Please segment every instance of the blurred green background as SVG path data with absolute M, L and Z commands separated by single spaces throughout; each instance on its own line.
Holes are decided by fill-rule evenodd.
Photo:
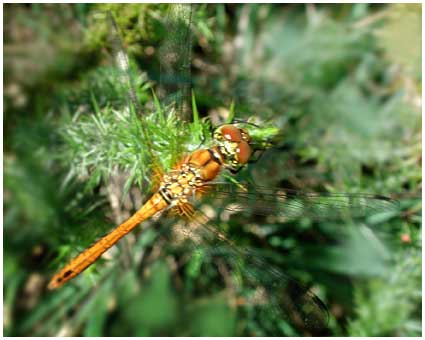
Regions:
M 139 118 L 125 114 L 125 104 L 107 49 L 108 24 L 95 16 L 106 9 L 115 13 L 134 71 L 138 98 L 148 118 L 153 139 L 163 146 L 158 155 L 170 164 L 179 154 L 181 145 L 190 145 L 191 133 L 202 133 L 202 127 L 183 125 L 184 134 L 176 133 L 182 123 L 172 114 L 155 129 L 157 112 L 151 91 L 156 89 L 161 61 L 157 49 L 168 36 L 166 27 L 167 5 L 75 5 L 9 4 L 4 6 L 4 250 L 3 255 L 4 336 L 185 336 L 279 335 L 417 336 L 421 334 L 421 118 L 421 4 L 267 5 L 198 5 L 192 9 L 192 75 L 199 115 L 217 124 L 235 101 L 236 118 L 256 117 L 256 121 L 279 128 L 281 138 L 275 148 L 265 152 L 260 161 L 237 175 L 254 181 L 259 185 L 307 190 L 378 193 L 401 198 L 399 212 L 372 216 L 366 220 L 335 223 L 302 219 L 289 222 L 262 218 L 249 211 L 221 223 L 241 244 L 270 255 L 282 270 L 312 289 L 328 307 L 331 319 L 324 329 L 314 330 L 290 316 L 284 317 L 243 302 L 237 309 L 230 301 L 253 288 L 243 285 L 236 291 L 227 266 L 214 256 L 206 256 L 176 239 L 162 220 L 144 223 L 145 231 L 130 234 L 93 266 L 58 291 L 47 291 L 46 286 L 51 275 L 71 258 L 136 210 L 149 195 L 149 168 L 146 164 L 145 141 L 140 141 Z M 328 237 L 350 229 L 342 244 Z

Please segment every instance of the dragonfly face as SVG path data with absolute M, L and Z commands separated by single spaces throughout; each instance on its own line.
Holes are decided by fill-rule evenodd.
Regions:
M 213 135 L 214 141 L 218 149 L 224 160 L 224 166 L 230 170 L 236 172 L 239 168 L 247 163 L 250 158 L 252 151 L 250 144 L 251 138 L 248 132 L 244 129 L 232 124 L 227 124 L 219 127 L 215 130 Z

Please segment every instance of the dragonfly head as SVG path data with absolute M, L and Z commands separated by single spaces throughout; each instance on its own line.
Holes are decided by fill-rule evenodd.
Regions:
M 237 171 L 242 166 L 246 164 L 250 158 L 252 151 L 250 145 L 251 137 L 247 131 L 232 124 L 226 124 L 221 126 L 220 126 L 214 131 L 213 135 L 214 143 L 223 157 L 226 167 L 233 171 Z

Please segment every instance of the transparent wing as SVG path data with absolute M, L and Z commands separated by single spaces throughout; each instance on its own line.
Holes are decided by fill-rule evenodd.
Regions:
M 229 198 L 232 202 L 226 205 L 226 210 L 238 212 L 242 212 L 248 209 L 259 215 L 274 215 L 281 216 L 289 220 L 305 217 L 309 217 L 317 220 L 336 220 L 358 218 L 364 218 L 371 215 L 383 213 L 400 213 L 400 206 L 399 201 L 385 196 L 371 194 L 351 193 L 326 193 L 306 192 L 289 189 L 279 188 L 270 188 L 251 185 L 240 187 L 233 184 L 216 184 L 211 186 L 211 192 L 214 197 L 221 199 Z
M 248 295 L 241 291 L 242 296 L 237 296 L 236 304 L 243 305 L 250 305 L 260 309 L 267 309 L 272 312 L 273 316 L 290 320 L 304 329 L 308 329 L 315 333 L 326 328 L 329 318 L 329 314 L 325 305 L 313 292 L 291 277 L 287 275 L 254 250 L 244 247 L 239 247 L 215 224 L 203 212 L 197 211 L 186 223 L 173 225 L 174 234 L 187 240 L 197 249 L 202 249 L 204 254 L 213 258 L 222 260 L 235 275 L 240 275 L 240 282 L 245 287 L 249 286 L 253 288 L 252 294 Z
M 170 4 L 170 6 L 165 23 L 165 28 L 167 31 L 167 37 L 161 46 L 159 51 L 160 63 L 160 85 L 163 93 L 160 97 L 166 105 L 174 103 L 177 111 L 181 118 L 185 120 L 189 119 L 189 112 L 190 108 L 189 103 L 190 99 L 191 77 L 191 61 L 192 39 L 191 30 L 192 12 L 193 4 Z
M 108 37 L 108 41 L 110 45 L 115 64 L 117 68 L 118 78 L 122 87 L 123 92 L 126 96 L 130 106 L 132 104 L 135 110 L 137 114 L 141 115 L 142 112 L 139 101 L 138 101 L 135 89 L 135 83 L 134 76 L 130 69 L 129 59 L 127 54 L 124 48 L 119 28 L 111 12 L 107 12 L 107 19 L 110 27 L 110 31 Z
M 127 100 L 129 112 L 131 112 L 132 107 L 140 118 L 143 116 L 143 110 L 137 97 L 135 83 L 136 85 L 135 76 L 135 72 L 131 70 L 129 59 L 124 47 L 119 28 L 112 12 L 108 11 L 106 14 L 110 29 L 109 31 L 108 40 L 118 75 L 118 77 L 123 93 Z M 158 159 L 153 152 L 152 137 L 149 133 L 144 123 L 140 124 L 146 144 L 148 145 L 147 149 L 152 164 L 152 168 L 160 168 Z

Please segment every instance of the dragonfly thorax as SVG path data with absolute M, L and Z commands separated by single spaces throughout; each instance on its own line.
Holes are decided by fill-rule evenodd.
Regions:
M 247 131 L 234 125 L 228 124 L 219 127 L 214 132 L 214 145 L 209 149 L 200 149 L 195 151 L 167 175 L 164 176 L 161 183 L 158 191 L 165 201 L 171 206 L 178 205 L 185 203 L 208 183 L 216 178 L 222 168 L 224 167 L 232 171 L 236 171 L 247 163 L 251 155 L 251 148 L 249 144 L 251 138 Z
M 246 130 L 230 124 L 226 124 L 221 126 L 215 130 L 213 136 L 215 145 L 223 158 L 225 167 L 231 170 L 236 170 L 247 163 L 251 155 L 252 150 L 249 144 L 251 142 L 251 138 Z
M 158 191 L 167 203 L 171 205 L 187 202 L 188 198 L 193 196 L 197 188 L 201 187 L 204 183 L 200 169 L 186 162 L 185 162 L 163 177 Z

